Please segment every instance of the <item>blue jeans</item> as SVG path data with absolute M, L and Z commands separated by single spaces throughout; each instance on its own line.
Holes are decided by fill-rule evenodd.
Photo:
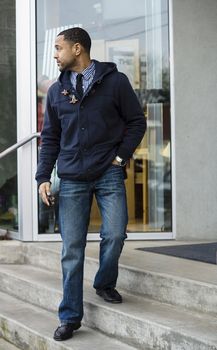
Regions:
M 83 274 L 86 239 L 90 216 L 93 194 L 95 194 L 97 202 L 102 218 L 102 225 L 100 231 L 101 242 L 100 243 L 100 255 L 99 268 L 96 274 L 94 282 L 94 288 L 98 289 L 115 288 L 118 275 L 118 262 L 126 237 L 126 228 L 128 219 L 126 195 L 123 170 L 120 166 L 111 165 L 100 178 L 93 181 L 61 180 L 60 184 L 59 203 L 59 212 L 60 228 L 63 244 L 62 255 L 63 291 L 63 298 L 59 307 L 59 318 L 62 323 L 73 323 L 81 321 L 83 314 Z

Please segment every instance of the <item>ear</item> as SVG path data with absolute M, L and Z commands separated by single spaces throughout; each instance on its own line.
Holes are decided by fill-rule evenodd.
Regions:
M 77 56 L 81 54 L 81 47 L 80 43 L 75 43 L 73 46 L 75 55 Z

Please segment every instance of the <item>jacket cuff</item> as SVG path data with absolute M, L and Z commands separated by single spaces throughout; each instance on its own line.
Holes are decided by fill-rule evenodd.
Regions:
M 126 161 L 130 160 L 128 159 L 131 158 L 131 154 L 129 154 L 129 150 L 128 150 L 125 148 L 121 146 L 120 147 L 117 151 L 117 155 L 124 160 Z

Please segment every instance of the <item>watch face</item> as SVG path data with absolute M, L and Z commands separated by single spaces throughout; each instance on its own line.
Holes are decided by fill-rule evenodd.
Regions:
M 120 163 L 121 166 L 125 166 L 126 165 L 126 161 L 124 160 L 123 159 Z
M 119 156 L 115 156 L 117 157 L 115 158 L 117 162 L 118 162 L 120 166 L 125 166 L 126 165 L 126 161 L 119 157 Z

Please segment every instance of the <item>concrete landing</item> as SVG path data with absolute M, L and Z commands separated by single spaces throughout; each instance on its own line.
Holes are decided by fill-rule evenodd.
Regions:
M 127 266 L 154 271 L 160 273 L 166 273 L 180 277 L 193 279 L 198 281 L 217 284 L 216 265 L 190 260 L 148 252 L 140 251 L 136 250 L 136 248 L 176 245 L 207 243 L 210 243 L 214 241 L 173 241 L 126 241 L 122 253 L 120 260 L 120 264 L 123 264 Z M 53 250 L 60 254 L 62 245 L 61 242 L 37 242 L 31 243 L 35 246 L 42 247 L 46 249 Z M 99 242 L 88 242 L 86 249 L 86 257 L 90 257 L 98 259 L 99 253 Z M 10 245 L 14 243 L 8 242 L 0 242 L 0 244 L 5 243 Z

